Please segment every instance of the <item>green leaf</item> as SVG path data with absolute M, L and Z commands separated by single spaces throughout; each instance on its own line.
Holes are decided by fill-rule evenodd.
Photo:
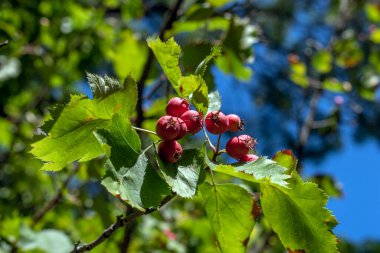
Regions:
M 175 192 L 181 197 L 190 198 L 195 194 L 197 189 L 197 185 L 203 182 L 205 176 L 204 171 L 205 165 L 203 152 L 198 150 L 193 149 L 189 150 L 184 150 L 182 157 L 176 164 L 165 163 L 158 159 L 157 160 L 159 167 L 164 178 L 171 188 Z
M 101 82 L 94 86 L 94 93 L 97 97 L 92 100 L 80 95 L 72 95 L 69 103 L 63 107 L 59 107 L 55 110 L 53 110 L 52 117 L 42 129 L 49 131 L 48 135 L 32 144 L 32 148 L 31 153 L 45 162 L 42 168 L 44 170 L 58 171 L 68 164 L 74 161 L 88 161 L 102 154 L 103 150 L 92 132 L 98 128 L 106 128 L 114 114 L 119 113 L 126 117 L 130 117 L 134 111 L 137 99 L 137 89 L 135 81 L 131 77 L 127 77 L 121 90 L 115 85 L 108 82 L 104 82 L 104 86 Z
M 375 23 L 376 23 L 380 22 L 380 11 L 378 7 L 375 3 L 366 3 L 365 6 L 365 11 L 367 16 L 369 20 Z
M 371 31 L 370 35 L 370 39 L 373 43 L 380 44 L 380 28 L 378 28 L 374 29 L 373 31 Z
M 237 79 L 242 81 L 246 81 L 250 79 L 252 75 L 252 71 L 250 67 L 245 67 L 241 60 L 238 57 L 232 50 L 228 48 L 224 48 L 225 53 L 223 57 L 219 57 L 216 61 L 218 68 L 222 71 L 227 74 L 229 73 L 233 73 Z
M 313 56 L 312 61 L 312 65 L 314 69 L 323 74 L 323 73 L 327 73 L 331 71 L 332 67 L 332 56 L 330 52 L 326 50 L 323 50 L 319 51 Z
M 38 250 L 38 252 L 52 252 L 52 248 L 55 252 L 59 253 L 63 253 L 70 252 L 74 246 L 71 242 L 68 236 L 64 233 L 60 231 L 52 229 L 45 229 L 41 231 L 37 232 L 34 231 L 24 225 L 20 228 L 20 238 L 18 242 L 18 247 L 24 252 L 29 252 L 34 250 Z
M 237 0 L 207 0 L 207 1 L 211 6 L 216 7 L 221 7 L 225 5 L 230 2 L 234 2 Z
M 244 164 L 233 165 L 221 164 L 217 165 L 213 163 L 207 158 L 206 161 L 207 164 L 212 170 L 249 181 L 257 183 L 271 184 L 283 186 L 286 186 L 287 184 L 286 180 L 291 177 L 285 173 L 286 169 L 274 161 L 265 157 L 260 157 L 259 159 L 253 162 L 249 162 Z
M 179 80 L 182 76 L 181 70 L 179 66 L 179 58 L 181 53 L 181 49 L 179 45 L 174 41 L 174 38 L 170 38 L 167 42 L 163 42 L 158 38 L 154 39 L 150 38 L 147 41 L 149 47 L 150 47 L 159 63 L 162 69 L 170 82 L 177 93 L 181 95 L 182 93 L 178 84 Z
M 211 60 L 221 56 L 222 54 L 222 50 L 220 45 L 217 45 L 212 47 L 211 52 L 208 56 L 206 56 L 204 60 L 198 65 L 195 71 L 195 74 L 202 76 L 203 76 L 207 68 L 208 64 Z
M 327 78 L 329 79 L 325 79 L 322 83 L 322 87 L 327 90 L 334 92 L 345 92 L 344 86 L 343 85 L 340 81 L 335 78 Z
M 208 107 L 209 103 L 208 98 L 208 88 L 205 82 L 201 77 L 197 76 L 195 76 L 195 88 L 191 96 L 191 101 L 196 108 L 198 112 L 202 113 L 204 115 L 206 114 Z
M 333 253 L 337 252 L 336 245 L 337 241 L 336 237 L 332 234 L 331 230 L 336 224 L 336 220 L 325 207 L 328 198 L 326 194 L 313 183 L 304 183 L 297 174 L 293 172 L 288 188 L 265 184 L 261 184 L 261 202 L 264 215 L 274 230 L 278 235 L 282 243 L 287 249 L 296 250 L 302 250 L 308 253 Z
M 90 73 L 87 73 L 87 76 L 88 82 L 92 91 L 94 98 L 104 98 L 110 94 L 123 89 L 123 88 L 118 81 L 106 75 L 103 77 L 99 75 Z
M 220 110 L 221 106 L 221 98 L 218 92 L 219 91 L 214 91 L 210 93 L 209 92 L 208 97 L 209 103 L 208 112 L 212 111 L 216 111 Z
M 107 54 L 112 61 L 116 72 L 119 77 L 124 77 L 130 74 L 134 76 L 138 80 L 140 79 L 143 68 L 146 61 L 148 50 L 145 44 L 139 41 L 133 34 L 131 30 L 125 29 L 121 35 L 121 37 L 117 44 L 113 47 L 109 47 Z M 134 60 L 127 60 L 132 59 Z
M 277 152 L 273 158 L 273 160 L 279 164 L 281 166 L 285 168 L 287 168 L 287 174 L 291 174 L 295 169 L 296 171 L 297 164 L 297 160 L 294 156 L 292 152 L 292 150 L 282 150 L 278 152 Z
M 297 62 L 290 65 L 290 79 L 296 84 L 304 88 L 308 87 L 309 85 L 308 79 L 307 76 L 307 68 L 305 64 L 301 62 Z
M 254 197 L 245 189 L 235 184 L 212 185 L 206 182 L 199 187 L 204 201 L 206 212 L 218 242 L 218 245 L 221 251 L 227 253 L 234 253 L 245 252 L 250 236 L 252 230 L 255 223 L 253 212 L 255 205 Z
M 117 114 L 112 118 L 112 123 L 108 129 L 100 129 L 96 131 L 96 136 L 101 143 L 111 147 L 111 151 L 108 155 L 109 159 L 106 163 L 106 167 L 107 171 L 102 183 L 110 193 L 119 198 L 133 207 L 142 211 L 146 208 L 157 207 L 164 196 L 171 194 L 165 182 L 161 179 L 148 162 L 145 152 L 139 154 L 141 146 L 140 140 L 138 135 L 131 125 L 128 119 L 123 118 Z

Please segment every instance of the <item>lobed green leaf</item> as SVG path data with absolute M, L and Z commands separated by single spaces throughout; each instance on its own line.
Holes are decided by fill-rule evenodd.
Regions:
M 283 245 L 287 248 L 293 250 L 302 250 L 309 253 L 317 253 L 321 252 L 328 253 L 333 253 L 338 252 L 336 246 L 337 240 L 331 230 L 337 223 L 330 211 L 325 208 L 328 198 L 326 194 L 313 183 L 304 183 L 301 179 L 294 171 L 292 177 L 289 181 L 289 186 L 288 188 L 266 184 L 261 184 L 261 202 L 264 215 L 274 230 L 278 235 Z
M 179 45 L 174 41 L 174 38 L 170 38 L 167 42 L 163 42 L 158 38 L 154 39 L 150 38 L 147 41 L 149 47 L 150 47 L 154 54 L 161 67 L 168 79 L 171 84 L 178 94 L 182 94 L 179 84 L 179 80 L 182 76 L 181 70 L 179 66 L 179 58 L 181 53 L 181 49 Z
M 212 185 L 207 182 L 199 186 L 204 203 L 206 212 L 213 230 L 216 235 L 219 248 L 222 252 L 231 253 L 236 253 L 245 252 L 255 221 L 253 209 L 255 208 L 255 202 L 253 197 L 246 189 L 234 184 Z
M 46 163 L 41 167 L 44 170 L 58 171 L 68 164 L 74 161 L 88 161 L 102 154 L 103 150 L 92 132 L 99 128 L 107 128 L 113 115 L 117 113 L 121 113 L 126 117 L 130 117 L 134 111 L 137 100 L 137 89 L 135 81 L 128 75 L 123 85 L 115 85 L 114 80 L 110 81 L 108 78 L 104 78 L 104 83 L 99 83 L 93 86 L 95 98 L 91 100 L 84 96 L 78 95 L 72 95 L 69 103 L 63 106 L 58 106 L 51 112 L 51 117 L 42 128 L 46 132 L 46 136 L 32 144 L 32 148 L 31 153 Z

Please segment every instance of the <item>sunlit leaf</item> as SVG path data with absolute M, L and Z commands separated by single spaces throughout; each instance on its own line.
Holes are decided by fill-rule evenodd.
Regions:
M 206 212 L 213 230 L 216 235 L 218 248 L 219 247 L 222 253 L 244 253 L 246 249 L 250 236 L 252 230 L 255 223 L 253 211 L 255 203 L 253 196 L 245 189 L 237 185 L 231 184 L 224 184 L 212 185 L 207 182 L 199 186 L 204 202 Z
M 44 170 L 51 170 L 56 171 L 61 169 L 68 164 L 74 161 L 88 161 L 100 155 L 104 152 L 92 132 L 98 128 L 103 128 L 107 127 L 113 115 L 119 112 L 129 118 L 134 111 L 137 99 L 137 90 L 134 80 L 128 77 L 121 88 L 113 82 L 108 82 L 106 78 L 104 83 L 99 80 L 98 84 L 93 86 L 95 98 L 91 100 L 83 96 L 77 95 L 72 95 L 70 103 L 53 111 L 52 117 L 48 122 L 48 127 L 44 128 L 49 130 L 48 135 L 32 144 L 31 153 L 40 159 L 46 162 L 42 168 Z
M 331 230 L 337 223 L 330 211 L 325 208 L 328 198 L 326 194 L 313 183 L 304 183 L 294 171 L 291 179 L 288 180 L 289 184 L 289 188 L 273 185 L 265 184 L 261 184 L 261 193 L 262 191 L 261 202 L 264 215 L 274 230 L 278 235 L 283 245 L 287 248 L 293 250 L 304 250 L 305 252 L 316 253 L 322 252 L 329 253 L 334 253 L 338 252 L 336 247 L 337 239 L 333 234 Z
M 158 38 L 154 39 L 150 38 L 146 41 L 153 52 L 163 71 L 172 85 L 176 92 L 181 95 L 182 93 L 178 84 L 179 80 L 182 76 L 181 70 L 179 66 L 179 58 L 181 53 L 181 49 L 179 45 L 174 41 L 174 38 L 170 38 L 167 42 L 163 42 Z

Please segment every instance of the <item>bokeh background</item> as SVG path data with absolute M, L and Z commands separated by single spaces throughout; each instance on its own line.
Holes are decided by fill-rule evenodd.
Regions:
M 210 66 L 205 75 L 209 90 L 218 89 L 222 99 L 222 112 L 239 114 L 245 121 L 245 131 L 258 139 L 257 153 L 271 157 L 280 149 L 291 149 L 300 160 L 302 176 L 317 183 L 331 196 L 328 206 L 341 223 L 333 231 L 340 237 L 340 252 L 380 252 L 380 146 L 380 91 L 380 3 L 375 0 L 255 0 L 247 1 L 211 0 L 198 1 L 88 0 L 1 0 L 0 6 L 0 252 L 53 252 L 69 252 L 77 241 L 88 242 L 94 239 L 115 220 L 116 215 L 125 212 L 125 206 L 108 194 L 98 181 L 102 174 L 103 158 L 80 164 L 75 164 L 58 173 L 40 172 L 41 163 L 28 153 L 33 136 L 53 105 L 67 102 L 71 93 L 91 94 L 85 78 L 87 72 L 106 74 L 122 80 L 130 73 L 145 84 L 142 96 L 143 121 L 137 123 L 148 129 L 154 128 L 155 122 L 163 113 L 165 104 L 174 93 L 155 61 L 150 59 L 146 40 L 149 36 L 174 37 L 183 49 L 181 63 L 185 73 L 192 73 L 200 62 L 210 51 L 211 46 L 222 43 L 223 55 Z M 211 231 L 198 200 L 176 201 L 159 213 L 140 219 L 125 230 L 120 230 L 104 244 L 96 248 L 93 252 L 215 252 Z M 276 236 L 272 234 L 264 219 L 255 227 L 248 252 L 285 252 Z M 38 213 L 60 193 L 53 209 L 39 218 Z M 197 136 L 193 136 L 189 145 L 201 141 Z M 225 135 L 222 142 L 226 142 L 232 135 Z M 146 68 L 148 76 L 142 77 Z

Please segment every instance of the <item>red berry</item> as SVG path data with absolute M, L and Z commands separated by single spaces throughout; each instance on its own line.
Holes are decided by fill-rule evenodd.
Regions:
M 239 135 L 241 136 L 231 138 L 227 143 L 226 146 L 226 151 L 228 155 L 238 160 L 240 160 L 243 156 L 247 155 L 250 150 L 254 148 L 256 142 L 253 138 L 248 135 Z
M 187 131 L 193 134 L 197 133 L 198 132 L 202 129 L 203 125 L 203 119 L 202 115 L 198 112 L 193 110 L 189 110 L 182 115 L 181 118 L 185 123 L 187 127 Z
M 167 115 L 173 116 L 176 117 L 181 117 L 182 114 L 189 110 L 189 106 L 190 106 L 186 99 L 175 97 L 171 99 L 170 99 L 166 107 L 166 111 Z
M 180 125 L 180 129 L 178 134 L 176 138 L 174 139 L 177 140 L 178 140 L 182 138 L 186 135 L 187 131 L 187 127 L 185 122 L 180 118 L 178 118 L 178 121 Z
M 253 161 L 253 162 L 257 160 L 258 159 L 260 158 L 257 155 L 253 154 L 248 154 L 246 155 L 245 155 L 241 157 L 240 157 L 239 161 L 242 162 L 248 162 Z
M 220 134 L 228 130 L 229 124 L 228 118 L 221 112 L 219 111 L 212 111 L 207 114 L 205 120 L 206 129 L 211 133 L 214 134 Z
M 168 163 L 174 163 L 178 161 L 181 158 L 183 150 L 182 147 L 177 141 L 173 140 L 166 140 L 168 141 L 163 141 L 159 143 L 158 150 L 158 154 L 161 160 Z
M 171 140 L 175 138 L 176 138 L 179 133 L 180 129 L 180 125 L 177 117 L 174 117 L 165 115 L 160 118 L 157 122 L 156 127 L 156 132 L 159 137 L 164 140 Z
M 241 130 L 243 130 L 244 126 L 243 122 L 242 121 L 238 115 L 232 114 L 230 114 L 225 117 L 227 117 L 229 122 L 229 126 L 228 130 L 234 132 Z

